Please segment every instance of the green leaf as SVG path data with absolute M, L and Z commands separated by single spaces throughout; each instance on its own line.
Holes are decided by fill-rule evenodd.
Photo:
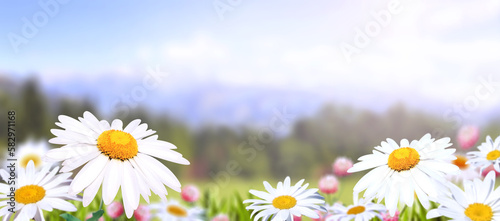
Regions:
M 204 208 L 209 208 L 210 204 L 210 192 L 207 190 L 209 189 L 205 190 L 203 197 L 203 204 Z
M 88 221 L 98 221 L 99 217 L 100 219 L 104 213 L 104 210 L 101 209 L 97 211 L 93 213 L 92 212 L 92 217 L 87 220 Z
M 67 213 L 63 214 L 62 214 L 59 216 L 63 218 L 67 221 L 80 221 L 79 219 Z
M 211 201 L 211 207 L 209 211 L 208 210 L 208 215 L 211 217 L 215 215 L 219 212 L 219 206 L 215 198 L 213 198 L 209 201 Z

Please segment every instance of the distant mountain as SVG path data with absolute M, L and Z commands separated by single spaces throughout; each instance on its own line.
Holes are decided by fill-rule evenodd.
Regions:
M 136 77 L 120 77 L 115 74 L 106 74 L 89 78 L 83 77 L 79 79 L 74 78 L 48 79 L 43 79 L 42 89 L 52 96 L 88 97 L 91 101 L 95 101 L 100 110 L 106 115 L 110 115 L 117 107 L 124 108 L 145 107 L 157 113 L 165 113 L 184 121 L 194 126 L 204 123 L 210 123 L 223 124 L 231 126 L 242 124 L 261 126 L 268 125 L 275 114 L 274 109 L 282 111 L 286 109 L 288 113 L 296 115 L 297 118 L 312 115 L 327 103 L 334 103 L 341 106 L 346 105 L 356 108 L 365 109 L 380 113 L 385 111 L 396 103 L 402 103 L 407 107 L 442 116 L 453 107 L 453 103 L 445 103 L 435 100 L 424 99 L 408 92 L 395 93 L 385 90 L 376 91 L 360 88 L 355 88 L 351 85 L 334 88 L 322 88 L 304 89 L 296 88 L 292 85 L 283 85 L 279 87 L 263 86 L 238 86 L 223 84 L 212 81 L 186 81 L 182 84 L 166 83 L 155 89 L 149 91 L 143 84 L 143 79 Z M 474 112 L 465 122 L 473 122 L 484 123 L 490 119 L 499 117 L 500 105 L 490 110 Z M 2 89 L 12 90 L 19 85 L 19 80 L 12 80 L 0 74 L 0 85 Z M 399 99 L 402 97 L 408 97 L 408 99 Z
M 6 74 L 0 72 L 0 93 L 14 93 L 19 86 L 20 86 L 20 82 L 13 79 Z

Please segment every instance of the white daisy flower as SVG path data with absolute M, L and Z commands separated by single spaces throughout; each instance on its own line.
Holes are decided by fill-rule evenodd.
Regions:
M 295 186 L 290 186 L 290 177 L 286 177 L 284 183 L 279 182 L 276 189 L 271 186 L 267 181 L 263 181 L 265 188 L 268 192 L 253 190 L 248 191 L 258 197 L 263 199 L 249 199 L 244 201 L 243 203 L 253 203 L 245 208 L 248 210 L 253 210 L 251 217 L 257 214 L 253 220 L 258 221 L 261 217 L 263 221 L 272 218 L 275 220 L 285 220 L 289 221 L 293 220 L 293 216 L 302 216 L 302 215 L 313 218 L 319 218 L 319 217 L 315 210 L 326 212 L 326 210 L 323 206 L 325 203 L 324 198 L 318 193 L 318 189 L 307 189 L 308 183 L 302 186 L 304 179 L 297 182 Z
M 487 166 L 493 165 L 495 170 L 500 173 L 500 136 L 493 141 L 491 137 L 487 135 L 486 142 L 484 142 L 478 147 L 479 151 L 472 151 L 467 153 L 469 157 L 469 162 L 475 166 L 480 168 L 480 174 Z
M 139 204 L 140 194 L 149 204 L 149 197 L 152 191 L 166 201 L 167 190 L 165 185 L 178 192 L 181 190 L 181 184 L 173 173 L 156 158 L 186 165 L 190 163 L 175 151 L 176 147 L 172 144 L 158 139 L 158 135 L 152 135 L 156 132 L 147 128 L 147 124 L 141 124 L 138 119 L 131 122 L 124 128 L 121 120 L 116 119 L 110 124 L 104 120 L 100 121 L 89 112 L 85 112 L 82 118 L 78 120 L 62 115 L 58 118 L 60 122 L 55 124 L 64 129 L 52 129 L 51 131 L 56 137 L 49 140 L 50 143 L 64 145 L 63 147 L 51 150 L 46 155 L 46 160 L 57 161 L 62 161 L 62 171 L 67 172 L 83 166 L 76 175 L 70 186 L 70 193 L 79 193 L 84 190 L 83 197 L 83 206 L 88 206 L 95 196 L 102 184 L 102 195 L 104 203 L 108 205 L 113 201 L 120 186 L 126 215 L 129 219 Z
M 364 199 L 360 199 L 358 200 L 354 199 L 354 204 L 346 207 L 338 203 L 335 204 L 331 207 L 327 208 L 329 212 L 334 215 L 328 217 L 325 221 L 348 221 L 352 220 L 361 221 L 368 221 L 375 217 L 379 217 L 382 220 L 381 212 L 387 211 L 386 207 L 381 204 L 376 204 Z
M 471 166 L 468 162 L 469 159 L 466 156 L 462 155 L 456 154 L 456 159 L 450 162 L 457 166 L 460 170 L 461 171 L 457 174 L 451 174 L 447 176 L 448 180 L 449 180 L 456 183 L 460 183 L 464 181 L 465 180 L 472 180 L 472 179 L 481 177 L 481 176 L 477 167 Z
M 16 221 L 18 220 L 22 221 L 34 219 L 37 221 L 44 220 L 43 211 L 51 211 L 55 208 L 60 210 L 73 212 L 77 210 L 73 204 L 65 200 L 80 200 L 79 196 L 68 194 L 69 184 L 69 177 L 73 174 L 69 173 L 61 173 L 57 174 L 59 167 L 50 170 L 51 165 L 46 165 L 37 173 L 33 161 L 29 161 L 26 168 L 19 168 L 16 183 L 16 188 L 14 192 L 15 208 L 16 214 L 8 210 L 12 208 L 8 203 L 11 199 L 7 195 L 11 194 L 10 185 L 0 183 L 0 205 L 4 207 L 0 209 L 0 217 L 4 217 L 4 220 L 10 220 L 11 216 L 14 216 Z M 9 176 L 6 171 L 2 169 L 0 173 L 3 180 L 8 180 Z
M 366 155 L 359 158 L 360 162 L 356 163 L 348 172 L 352 173 L 369 169 L 373 169 L 362 177 L 354 187 L 354 196 L 365 190 L 363 197 L 369 199 L 378 198 L 378 203 L 385 198 L 385 205 L 393 216 L 397 209 L 399 200 L 400 201 L 410 207 L 414 204 L 415 192 L 422 205 L 428 209 L 430 205 L 429 200 L 434 200 L 447 189 L 443 184 L 446 183 L 445 174 L 458 173 L 459 168 L 449 162 L 457 158 L 453 155 L 455 148 L 445 149 L 452 145 L 449 138 L 443 138 L 436 141 L 429 134 L 425 134 L 419 141 L 415 140 L 410 143 L 407 139 L 402 139 L 399 146 L 393 139 L 387 139 L 387 142 L 383 142 L 373 150 L 373 154 Z
M 27 142 L 20 144 L 16 150 L 17 166 L 24 168 L 26 168 L 27 165 L 29 161 L 33 161 L 36 169 L 43 167 L 43 162 L 42 158 L 45 154 L 50 148 L 48 143 L 46 141 L 42 141 L 42 140 L 36 142 L 33 140 L 28 140 Z
M 202 221 L 203 209 L 197 207 L 188 209 L 189 208 L 184 207 L 174 200 L 170 200 L 170 201 L 165 203 L 164 200 L 160 203 L 150 205 L 150 209 L 155 212 L 155 217 L 159 218 L 163 221 Z
M 448 197 L 443 197 L 437 200 L 440 205 L 437 209 L 430 210 L 427 214 L 427 219 L 443 216 L 449 217 L 453 220 L 468 221 L 479 221 L 500 220 L 500 188 L 495 189 L 495 172 L 491 170 L 482 182 L 480 179 L 468 180 L 464 181 L 464 186 L 465 192 L 455 185 L 450 183 L 449 186 L 451 193 Z

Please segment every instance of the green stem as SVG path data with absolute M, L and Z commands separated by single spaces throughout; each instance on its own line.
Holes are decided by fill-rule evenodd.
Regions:
M 409 207 L 405 205 L 401 211 L 400 213 L 402 213 Z
M 103 203 L 103 199 L 101 199 L 100 206 L 99 205 L 99 210 L 102 210 Z

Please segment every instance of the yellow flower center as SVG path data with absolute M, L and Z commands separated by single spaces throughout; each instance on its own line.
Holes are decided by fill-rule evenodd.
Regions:
M 281 210 L 285 209 L 289 209 L 294 207 L 296 205 L 297 201 L 294 197 L 286 195 L 282 196 L 280 196 L 275 198 L 272 203 L 274 207 Z
M 36 185 L 28 185 L 20 188 L 15 191 L 15 200 L 20 203 L 24 204 L 28 204 L 35 203 L 41 200 L 45 197 L 45 190 L 43 187 Z
M 365 207 L 360 205 L 359 206 L 355 206 L 351 208 L 347 211 L 347 214 L 351 215 L 355 215 L 361 213 L 363 213 L 365 211 Z
M 420 156 L 418 152 L 414 149 L 410 147 L 404 147 L 395 150 L 389 155 L 388 164 L 390 168 L 399 172 L 409 170 L 416 166 L 419 162 L 420 160 Z
M 166 209 L 168 213 L 174 216 L 179 217 L 187 217 L 188 215 L 188 214 L 187 210 L 182 207 L 181 207 L 177 205 L 168 205 Z
M 452 163 L 457 166 L 462 170 L 464 170 L 468 169 L 469 165 L 465 163 L 469 160 L 464 156 L 460 155 L 456 155 L 457 159 L 453 160 Z
M 108 156 L 113 159 L 118 159 L 123 161 L 132 158 L 137 155 L 138 151 L 138 147 L 137 142 L 133 136 L 128 133 L 122 131 L 116 130 L 108 130 L 100 134 L 97 140 L 97 145 L 99 150 L 104 154 Z
M 486 158 L 488 159 L 486 160 L 495 160 L 500 157 L 500 151 L 498 150 L 494 150 L 488 153 Z
M 487 205 L 480 203 L 473 203 L 475 204 L 470 204 L 464 213 L 468 217 L 473 221 L 488 221 L 492 220 L 493 214 L 491 207 Z
M 41 157 L 37 154 L 33 153 L 30 153 L 23 156 L 19 159 L 19 164 L 22 168 L 26 168 L 29 162 L 29 161 L 33 161 L 35 166 L 35 168 L 39 168 L 41 166 L 42 162 L 42 161 Z

